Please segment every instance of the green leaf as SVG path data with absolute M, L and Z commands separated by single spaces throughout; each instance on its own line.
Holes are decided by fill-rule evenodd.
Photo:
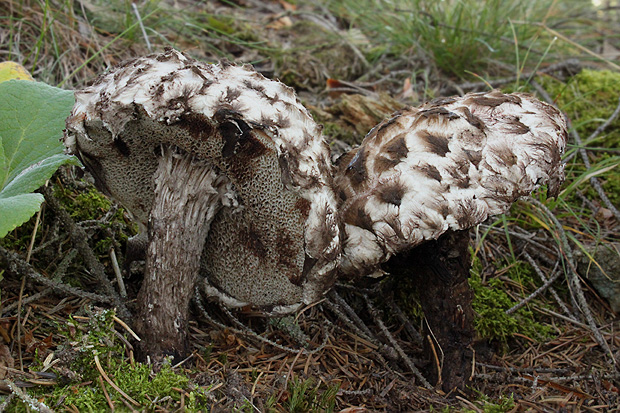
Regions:
M 43 201 L 43 195 L 36 193 L 28 193 L 6 198 L 0 198 L 0 215 L 2 218 L 0 221 L 0 238 L 5 236 L 9 232 L 30 219 L 39 209 Z
M 63 154 L 64 147 L 60 141 L 65 123 L 65 118 L 69 115 L 74 102 L 73 93 L 38 82 L 19 80 L 13 80 L 0 83 L 0 238 L 30 218 L 39 208 L 43 200 L 42 195 L 31 193 L 44 184 L 61 164 L 77 162 L 75 158 Z

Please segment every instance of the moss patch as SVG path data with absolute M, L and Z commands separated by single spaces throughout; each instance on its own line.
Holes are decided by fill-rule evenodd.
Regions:
M 532 311 L 526 306 L 509 315 L 505 312 L 518 303 L 509 295 L 508 291 L 516 287 L 521 290 L 520 296 L 529 294 L 537 287 L 532 275 L 532 269 L 525 263 L 518 261 L 508 266 L 499 265 L 497 274 L 493 278 L 483 279 L 480 261 L 474 258 L 469 283 L 474 293 L 473 308 L 476 314 L 474 325 L 480 337 L 492 340 L 496 340 L 506 346 L 512 336 L 518 333 L 530 337 L 539 339 L 548 338 L 552 333 L 551 327 L 538 323 Z
M 165 364 L 159 372 L 154 373 L 149 365 L 127 361 L 125 346 L 114 330 L 114 312 L 107 310 L 89 310 L 87 323 L 82 318 L 70 319 L 67 325 L 58 327 L 63 330 L 64 342 L 56 348 L 55 355 L 60 362 L 55 365 L 53 371 L 59 376 L 58 384 L 53 387 L 41 387 L 28 391 L 49 407 L 60 405 L 73 406 L 80 411 L 108 411 L 110 407 L 102 388 L 100 371 L 96 366 L 96 357 L 103 370 L 115 384 L 139 405 L 128 402 L 137 410 L 155 411 L 159 410 L 170 411 L 179 409 L 182 397 L 186 411 L 199 411 L 207 407 L 205 394 L 208 389 L 192 385 L 189 378 L 181 371 Z M 103 383 L 111 401 L 117 409 L 125 410 L 126 399 L 108 383 Z M 12 411 L 26 411 L 27 407 L 16 398 L 8 408 Z M 35 370 L 40 367 L 35 364 L 31 367 Z

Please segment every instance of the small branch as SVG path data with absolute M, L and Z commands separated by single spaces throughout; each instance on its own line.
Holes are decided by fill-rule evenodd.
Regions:
M 587 141 L 592 141 L 609 126 L 620 114 L 620 97 L 618 100 L 618 104 L 611 116 L 592 133 L 587 139 Z
M 112 263 L 112 267 L 114 271 L 116 278 L 120 296 L 123 298 L 127 298 L 127 294 L 122 275 L 116 256 L 114 247 L 110 247 L 109 251 L 109 255 Z
M 305 354 L 314 354 L 323 349 L 326 344 L 328 336 L 325 332 L 324 342 L 315 349 L 311 350 L 301 349 L 297 349 L 281 345 L 256 333 L 238 321 L 228 310 L 221 307 L 224 311 L 228 313 L 231 320 L 241 327 L 240 329 L 234 328 L 217 321 L 211 317 L 202 304 L 200 292 L 196 285 L 194 297 L 194 302 L 200 311 L 203 317 L 213 324 L 222 329 L 225 329 L 242 336 L 253 338 L 276 348 L 293 354 L 297 354 L 301 351 Z
M 107 402 L 112 412 L 113 411 L 115 410 L 115 407 L 111 399 L 110 398 L 106 388 L 105 387 L 103 380 L 101 375 L 99 376 L 98 377 L 100 386 L 103 392 Z
M 554 288 L 550 287 L 549 289 L 552 295 L 562 310 L 568 318 L 576 322 L 578 317 L 570 311 L 566 305 L 562 300 L 557 293 Z M 547 279 L 544 274 L 540 273 L 537 273 L 543 282 L 543 283 L 547 283 Z
M 134 2 L 131 3 L 135 16 L 136 15 L 137 19 L 143 35 L 147 48 L 151 53 L 152 51 L 152 47 L 147 35 L 140 13 L 138 9 L 138 8 Z
M 16 396 L 29 407 L 33 409 L 42 413 L 53 413 L 53 410 L 48 407 L 43 403 L 40 402 L 23 391 L 16 385 L 12 381 L 8 380 L 3 380 L 3 383 L 9 387 L 12 393 Z
M 52 288 L 49 287 L 44 290 L 31 296 L 22 299 L 22 305 L 25 305 L 29 303 L 37 300 L 47 295 L 52 292 Z M 18 307 L 19 302 L 15 302 L 2 309 L 2 316 L 9 313 L 14 309 Z M 0 408 L 0 412 L 2 411 Z
M 612 212 L 616 219 L 616 220 L 620 222 L 620 212 L 611 202 L 604 191 L 597 177 L 592 175 L 589 180 L 592 186 L 608 209 Z M 581 138 L 568 117 L 566 117 L 567 123 L 570 130 L 570 133 L 578 147 L 578 151 L 586 168 L 590 170 L 591 166 L 588 156 L 587 151 Z M 615 119 L 620 113 L 620 97 L 618 105 L 610 117 L 591 134 L 588 140 L 594 139 L 599 134 L 607 128 Z M 554 102 L 545 90 L 538 84 L 532 81 L 531 84 L 541 95 L 545 101 L 550 104 L 554 104 Z M 574 155 L 565 158 L 563 162 L 568 162 Z
M 29 246 L 27 251 L 26 262 L 30 262 L 30 258 L 31 258 L 34 245 L 38 228 L 40 224 L 40 220 L 43 207 L 44 206 L 41 206 L 38 211 L 37 213 L 35 222 L 30 241 Z
M 0 257 L 7 261 L 10 270 L 16 274 L 23 274 L 37 282 L 58 291 L 69 294 L 88 299 L 95 302 L 109 303 L 113 303 L 113 298 L 108 296 L 101 295 L 84 291 L 78 288 L 69 286 L 50 279 L 40 274 L 33 269 L 31 265 L 22 260 L 17 254 L 7 250 L 0 246 Z
M 422 335 L 415 329 L 409 319 L 404 313 L 401 308 L 397 305 L 392 296 L 390 298 L 387 302 L 391 310 L 395 313 L 398 318 L 403 324 L 406 330 L 414 341 L 419 345 L 422 345 L 424 339 Z
M 423 386 L 428 389 L 434 389 L 417 368 L 401 347 L 382 321 L 378 314 L 378 312 L 371 303 L 371 302 L 368 296 L 364 296 L 365 302 L 371 315 L 373 316 L 375 322 L 385 336 L 412 373 L 413 373 Z
M 372 333 L 367 326 L 359 317 L 357 314 L 345 300 L 337 293 L 335 289 L 333 289 L 329 292 L 328 296 L 334 300 L 338 306 L 340 306 L 355 323 L 358 328 L 356 330 L 362 329 L 363 333 L 362 336 L 371 341 L 377 341 L 376 337 Z M 355 328 L 355 326 L 352 327 Z
M 539 74 L 545 74 L 563 71 L 578 73 L 581 69 L 581 63 L 576 59 L 570 59 L 554 64 L 542 69 L 518 75 L 511 76 L 499 79 L 494 79 L 487 82 L 466 82 L 461 84 L 446 86 L 439 91 L 441 95 L 452 93 L 456 90 L 466 91 L 486 89 L 490 86 L 494 88 L 523 79 L 530 79 Z
M 612 211 L 617 220 L 620 222 L 620 212 L 611 202 L 604 191 L 597 177 L 593 176 L 589 179 L 591 185 L 595 190 L 601 199 L 608 209 Z M 586 149 L 580 137 L 575 128 L 571 128 L 571 134 L 579 147 L 578 151 L 584 163 L 585 168 L 590 170 L 591 166 Z
M 554 268 L 552 276 L 544 282 L 543 286 L 540 287 L 531 294 L 509 309 L 505 312 L 508 316 L 524 306 L 547 289 L 559 278 L 562 273 L 561 271 L 557 271 L 557 263 L 555 268 Z M 539 276 L 544 280 L 545 277 L 541 270 L 536 263 L 528 253 L 524 252 L 523 254 Z

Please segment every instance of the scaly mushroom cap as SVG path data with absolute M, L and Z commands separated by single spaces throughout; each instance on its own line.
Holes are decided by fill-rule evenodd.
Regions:
M 302 303 L 309 303 L 319 298 L 333 281 L 334 271 L 340 252 L 339 230 L 332 186 L 329 151 L 321 136 L 320 129 L 297 99 L 292 89 L 276 81 L 268 80 L 248 66 L 237 66 L 227 63 L 216 65 L 202 63 L 169 48 L 166 52 L 126 62 L 99 77 L 92 86 L 76 93 L 76 104 L 67 122 L 65 143 L 71 153 L 76 154 L 95 178 L 97 186 L 125 206 L 143 226 L 147 226 L 154 196 L 153 176 L 165 146 L 210 163 L 229 181 L 220 198 L 223 208 L 212 223 L 202 260 L 207 292 L 218 296 L 230 305 L 253 304 L 277 311 L 290 311 Z
M 566 124 L 562 115 L 553 107 L 524 94 L 506 94 L 495 91 L 487 93 L 473 93 L 462 97 L 438 99 L 421 107 L 402 110 L 373 129 L 359 147 L 341 158 L 334 182 L 343 204 L 339 209 L 344 226 L 342 274 L 372 274 L 393 255 L 416 246 L 426 240 L 435 239 L 448 230 L 463 230 L 479 224 L 490 216 L 506 212 L 519 197 L 526 195 L 542 184 L 547 184 L 550 195 L 556 196 L 564 177 L 561 159 L 566 143 Z

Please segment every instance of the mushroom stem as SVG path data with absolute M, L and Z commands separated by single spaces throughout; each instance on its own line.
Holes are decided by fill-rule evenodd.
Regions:
M 142 339 L 138 348 L 138 356 L 144 359 L 147 355 L 156 360 L 161 360 L 165 355 L 182 356 L 186 354 L 188 345 L 187 334 L 189 303 L 200 268 L 200 260 L 211 222 L 221 205 L 218 189 L 228 182 L 211 164 L 171 150 L 163 150 L 155 176 L 155 195 L 148 223 L 149 244 L 147 251 L 145 277 L 137 299 L 140 312 L 136 321 L 136 330 Z
M 446 392 L 464 388 L 471 378 L 473 372 L 474 354 L 472 346 L 475 333 L 473 325 L 474 313 L 472 307 L 473 294 L 468 283 L 470 264 L 470 256 L 468 252 L 469 230 L 462 231 L 448 231 L 436 240 L 425 243 L 409 251 L 398 254 L 387 262 L 383 268 L 393 274 L 413 279 L 419 292 L 422 309 L 426 318 L 425 350 L 431 363 L 429 380 Z

